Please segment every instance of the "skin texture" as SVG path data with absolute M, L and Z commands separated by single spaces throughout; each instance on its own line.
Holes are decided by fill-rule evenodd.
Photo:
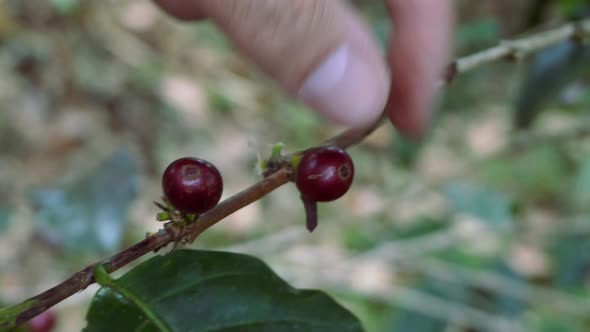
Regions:
M 181 158 L 171 163 L 166 169 L 162 177 L 162 184 L 164 195 L 175 208 L 184 213 L 197 214 L 203 213 L 217 205 L 221 197 L 223 186 L 222 178 L 218 170 L 211 164 L 204 160 L 196 158 Z
M 382 55 L 366 23 L 359 14 L 342 0 L 174 0 L 154 0 L 158 5 L 171 15 L 185 21 L 211 19 L 235 44 L 240 51 L 269 75 L 288 92 L 328 119 L 348 126 L 362 128 L 375 121 L 384 110 L 388 114 L 394 126 L 405 136 L 419 138 L 425 133 L 435 105 L 438 83 L 448 59 L 453 23 L 452 5 L 450 0 L 385 0 L 393 21 L 393 33 L 387 56 Z
M 347 152 L 337 147 L 321 147 L 309 150 L 304 153 L 300 161 L 297 171 L 296 180 L 296 184 L 303 197 L 309 200 L 319 202 L 327 202 L 335 200 L 341 197 L 347 192 L 351 185 L 354 177 L 354 167 L 353 162 Z

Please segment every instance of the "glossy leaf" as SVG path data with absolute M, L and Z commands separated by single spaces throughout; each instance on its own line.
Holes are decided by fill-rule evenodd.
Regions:
M 245 332 L 252 331 L 311 332 L 318 331 L 359 332 L 363 330 L 358 320 L 349 312 L 324 293 L 318 291 L 294 289 L 282 280 L 260 260 L 247 255 L 210 251 L 196 251 L 183 250 L 164 256 L 157 256 L 141 264 L 116 281 L 117 288 L 126 290 L 118 293 L 109 288 L 101 288 L 93 300 L 87 316 L 86 332 L 103 331 L 157 331 L 155 320 L 170 331 L 194 332 Z M 132 294 L 133 300 L 123 294 Z

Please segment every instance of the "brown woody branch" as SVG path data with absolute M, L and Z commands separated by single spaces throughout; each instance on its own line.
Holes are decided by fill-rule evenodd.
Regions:
M 95 282 L 93 274 L 94 268 L 99 264 L 103 264 L 109 273 L 117 270 L 150 252 L 158 250 L 177 240 L 177 230 L 172 224 L 168 224 L 163 229 L 132 246 L 107 259 L 93 264 L 76 273 L 58 285 L 15 306 L 6 308 L 0 310 L 0 328 L 10 328 L 25 322 L 58 303 L 84 289 Z M 450 83 L 457 75 L 480 67 L 485 64 L 503 60 L 517 60 L 545 48 L 570 39 L 584 41 L 590 37 L 590 18 L 578 22 L 566 24 L 560 27 L 526 37 L 502 42 L 497 46 L 456 60 L 450 64 L 443 78 L 445 83 Z M 185 230 L 186 238 L 192 242 L 204 231 L 238 210 L 262 198 L 274 190 L 290 181 L 293 170 L 286 164 L 270 175 L 248 188 L 224 201 L 208 212 L 201 216 L 197 222 L 191 225 Z M 324 142 L 324 145 L 334 145 L 345 148 L 361 142 L 380 125 L 384 122 L 385 115 L 374 125 L 363 130 L 349 130 Z

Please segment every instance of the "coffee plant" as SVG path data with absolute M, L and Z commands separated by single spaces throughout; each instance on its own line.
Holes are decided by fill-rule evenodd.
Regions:
M 346 196 L 361 165 L 356 165 L 346 149 L 364 141 L 381 126 L 384 118 L 363 130 L 349 130 L 301 151 L 284 152 L 284 144 L 275 144 L 269 154 L 258 161 L 258 179 L 250 186 L 221 200 L 225 185 L 232 183 L 232 174 L 222 174 L 203 154 L 172 160 L 161 176 L 161 196 L 152 198 L 159 210 L 152 220 L 160 229 L 116 254 L 87 266 L 53 287 L 17 304 L 0 308 L 0 331 L 50 332 L 56 324 L 54 306 L 94 284 L 99 286 L 87 310 L 85 331 L 171 331 L 245 332 L 249 331 L 320 332 L 361 332 L 367 329 L 353 310 L 322 290 L 302 289 L 292 286 L 257 256 L 216 250 L 197 250 L 189 248 L 203 233 L 232 214 L 261 199 L 283 185 L 293 186 L 299 194 L 291 200 L 301 205 L 301 227 L 307 227 L 307 235 L 322 225 L 317 203 L 327 204 Z M 441 78 L 441 87 L 460 79 L 461 75 L 494 62 L 518 61 L 558 47 L 566 47 L 580 57 L 587 51 L 580 49 L 590 36 L 590 20 L 584 19 L 515 39 L 508 40 L 453 61 Z M 409 311 L 395 331 L 418 331 L 429 328 L 435 330 L 446 326 L 440 316 L 453 316 L 458 326 L 481 325 L 497 331 L 518 331 L 509 322 L 485 315 L 475 309 L 463 312 L 447 306 L 437 298 L 452 298 L 449 291 L 426 278 L 416 288 L 437 297 L 407 291 L 398 293 L 398 300 L 420 306 L 433 317 L 428 319 Z M 483 190 L 465 185 L 446 186 L 445 192 L 456 209 L 474 215 L 482 216 L 499 227 L 506 227 L 512 207 L 503 199 Z M 128 200 L 133 190 L 115 182 L 106 184 L 97 176 L 97 182 L 85 182 L 81 187 L 88 190 L 102 184 L 113 188 L 113 203 Z M 504 291 L 518 297 L 519 288 L 513 283 L 482 277 L 469 293 L 474 296 L 485 294 L 484 286 L 495 283 L 506 286 Z M 569 303 L 552 293 L 544 292 L 546 302 L 555 301 L 560 308 L 582 315 L 587 313 L 574 299 Z M 532 118 L 522 110 L 516 115 L 518 128 L 522 129 L 532 123 Z M 524 305 L 519 301 L 503 301 L 502 310 L 524 311 Z M 517 150 L 544 139 L 525 135 L 516 145 Z M 18 68 L 23 71 L 31 71 L 40 59 L 30 58 Z M 446 269 L 433 261 L 428 267 L 444 277 Z M 539 164 L 541 178 L 558 168 Z M 366 246 L 366 240 L 357 233 L 352 241 L 356 247 Z M 401 247 L 386 251 L 391 255 L 412 255 Z M 534 181 L 540 199 L 547 182 Z M 120 178 L 131 177 L 135 170 L 130 166 Z M 589 193 L 586 187 L 576 187 L 580 197 Z M 222 108 L 231 107 L 219 97 L 215 102 Z M 584 128 L 571 134 L 575 136 L 587 135 L 588 130 Z M 560 282 L 566 283 L 580 276 L 567 275 Z M 63 1 L 59 4 L 67 11 L 73 5 Z M 57 219 L 76 214 L 70 210 L 70 214 L 55 214 Z M 546 331 L 574 331 L 557 327 Z M 455 272 L 466 278 L 467 274 L 456 268 Z M 575 247 L 573 242 L 570 251 L 589 249 Z M 525 167 L 523 173 L 538 173 Z M 59 233 L 55 238 L 59 241 L 66 239 Z M 388 294 L 374 294 L 376 298 L 382 298 Z M 115 277 L 113 273 L 119 270 L 123 272 Z M 465 303 L 473 299 L 460 298 Z

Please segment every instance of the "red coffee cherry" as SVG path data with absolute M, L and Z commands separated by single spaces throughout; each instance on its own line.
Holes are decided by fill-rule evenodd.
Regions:
M 55 326 L 56 322 L 56 316 L 54 312 L 48 310 L 31 319 L 27 324 L 28 330 L 31 332 L 48 332 L 52 331 Z
M 197 158 L 181 158 L 171 163 L 166 169 L 162 177 L 162 187 L 165 196 L 172 205 L 178 210 L 184 213 L 197 214 L 203 213 L 214 207 L 219 201 L 221 197 L 223 189 L 223 184 L 221 175 L 217 169 L 210 163 L 204 160 Z
M 336 200 L 345 194 L 351 186 L 354 175 L 354 168 L 353 161 L 345 150 L 337 147 L 319 147 L 304 152 L 299 164 L 297 172 L 296 181 L 297 188 L 306 199 L 318 202 L 326 202 Z
M 306 227 L 311 232 L 316 228 L 318 223 L 317 208 L 317 202 L 326 202 L 336 200 L 345 194 L 351 186 L 354 175 L 354 166 L 351 158 L 343 149 L 336 147 L 319 147 L 304 152 L 299 164 L 295 181 L 297 187 L 300 191 L 306 214 Z

